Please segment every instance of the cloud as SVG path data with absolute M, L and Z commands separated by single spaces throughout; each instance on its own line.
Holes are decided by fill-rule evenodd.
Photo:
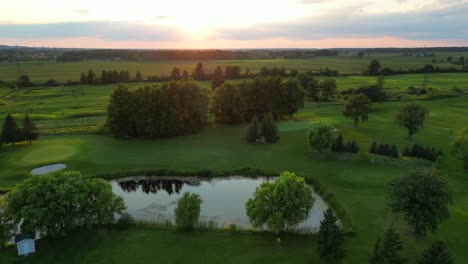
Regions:
M 6 24 L 0 25 L 0 35 L 4 38 L 36 38 L 40 39 L 55 38 L 66 38 L 89 37 L 113 40 L 131 40 L 133 39 L 149 41 L 172 40 L 181 38 L 180 33 L 172 28 L 135 22 L 107 22 L 95 21 L 93 22 L 79 22 L 61 23 L 39 24 Z
M 83 16 L 87 16 L 91 15 L 91 10 L 89 9 L 76 9 L 73 11 L 79 15 Z

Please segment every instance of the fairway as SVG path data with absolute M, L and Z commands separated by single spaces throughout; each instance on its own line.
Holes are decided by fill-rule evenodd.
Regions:
M 19 163 L 28 164 L 37 164 L 48 163 L 62 160 L 70 158 L 74 154 L 75 150 L 75 146 L 68 144 L 58 145 L 60 144 L 55 144 L 51 146 L 45 146 L 37 147 L 35 150 L 31 151 L 22 157 Z

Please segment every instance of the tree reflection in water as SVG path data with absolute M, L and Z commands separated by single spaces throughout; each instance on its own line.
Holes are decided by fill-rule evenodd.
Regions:
M 179 194 L 182 189 L 183 185 L 195 186 L 199 186 L 201 183 L 198 181 L 185 181 L 173 179 L 139 179 L 135 180 L 127 180 L 118 182 L 119 186 L 126 192 L 136 192 L 141 186 L 141 190 L 147 194 L 152 193 L 156 193 L 163 190 L 167 192 L 170 195 L 174 193 Z

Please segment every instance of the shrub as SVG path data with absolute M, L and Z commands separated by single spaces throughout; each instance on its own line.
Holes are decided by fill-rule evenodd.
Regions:
M 373 142 L 369 148 L 369 153 L 374 154 L 387 156 L 395 158 L 399 158 L 399 155 L 398 148 L 394 143 L 391 147 L 389 144 L 381 144 L 383 143 L 377 144 L 374 140 Z
M 177 206 L 175 210 L 175 219 L 176 225 L 178 229 L 186 231 L 190 231 L 194 229 L 194 228 L 198 223 L 200 215 L 201 207 L 202 200 L 198 194 L 186 192 L 177 202 Z
M 413 157 L 426 159 L 435 162 L 438 157 L 443 155 L 443 154 L 441 150 L 437 151 L 432 147 L 416 144 L 411 145 L 413 146 L 406 146 L 403 152 L 403 155 L 407 157 Z
M 117 223 L 117 227 L 121 229 L 126 229 L 136 225 L 135 220 L 133 216 L 127 212 L 126 212 L 121 215 L 122 216 L 118 219 Z

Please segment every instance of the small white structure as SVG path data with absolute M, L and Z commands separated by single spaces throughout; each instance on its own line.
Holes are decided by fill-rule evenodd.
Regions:
M 35 238 L 34 234 L 20 234 L 15 236 L 15 243 L 17 246 L 18 255 L 21 256 L 26 256 L 30 254 L 35 252 Z

